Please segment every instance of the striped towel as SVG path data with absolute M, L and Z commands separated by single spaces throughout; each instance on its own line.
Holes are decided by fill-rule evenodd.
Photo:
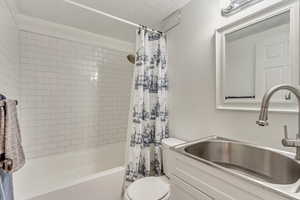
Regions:
M 14 172 L 24 166 L 25 162 L 25 157 L 22 145 L 21 144 L 21 138 L 19 124 L 17 116 L 16 101 L 14 100 L 2 100 L 3 106 L 0 107 L 0 150 L 1 160 L 5 160 L 2 167 L 4 171 L 10 172 Z

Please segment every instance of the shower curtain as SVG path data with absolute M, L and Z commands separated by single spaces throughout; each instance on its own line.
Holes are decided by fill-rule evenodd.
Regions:
M 125 176 L 127 182 L 132 182 L 139 178 L 147 176 L 160 176 L 162 173 L 162 158 L 161 145 L 162 139 L 169 137 L 168 120 L 167 93 L 168 89 L 167 66 L 166 43 L 166 39 L 164 34 L 147 30 L 145 27 L 141 27 L 137 32 L 136 51 L 136 59 L 134 75 L 134 84 L 133 91 L 131 116 L 129 127 L 130 140 L 129 144 L 128 153 L 129 153 Z

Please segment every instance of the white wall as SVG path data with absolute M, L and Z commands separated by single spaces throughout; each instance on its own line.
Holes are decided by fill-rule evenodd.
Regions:
M 20 32 L 21 44 L 20 95 L 21 120 L 20 120 L 23 136 L 23 144 L 27 158 L 35 158 L 60 153 L 97 147 L 107 144 L 125 141 L 126 137 L 127 122 L 130 100 L 130 89 L 133 71 L 133 67 L 128 62 L 126 58 L 127 52 L 102 47 L 96 43 L 92 45 L 46 35 L 24 31 Z
M 192 0 L 182 11 L 182 23 L 174 29 L 168 34 L 170 91 L 169 95 L 170 107 L 170 127 L 171 135 L 182 139 L 191 140 L 210 135 L 218 135 L 236 139 L 240 139 L 268 146 L 292 151 L 293 149 L 281 147 L 281 139 L 283 135 L 282 125 L 288 124 L 290 130 L 290 134 L 294 136 L 297 130 L 297 115 L 293 114 L 288 114 L 270 113 L 270 126 L 266 128 L 258 127 L 255 123 L 258 117 L 258 112 L 252 112 L 216 110 L 215 105 L 215 66 L 214 33 L 215 29 L 226 20 L 220 16 L 220 6 L 223 3 L 217 0 L 207 1 Z M 229 21 L 232 19 L 225 19 Z
M 18 28 L 14 16 L 14 11 L 10 3 L 12 2 L 5 0 L 0 0 L 0 93 L 5 94 L 9 98 L 13 98 L 17 99 L 18 95 L 18 70 L 19 60 L 18 39 Z

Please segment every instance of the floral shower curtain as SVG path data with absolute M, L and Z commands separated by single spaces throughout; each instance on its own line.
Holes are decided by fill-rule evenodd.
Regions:
M 166 44 L 165 35 L 157 32 L 149 31 L 144 27 L 137 30 L 137 37 L 136 60 L 134 76 L 133 101 L 130 132 L 130 140 L 128 160 L 126 171 L 126 181 L 132 182 L 139 178 L 147 176 L 160 176 L 162 173 L 162 158 L 161 145 L 162 139 L 169 137 L 168 122 L 167 91 L 168 91 L 167 65 Z

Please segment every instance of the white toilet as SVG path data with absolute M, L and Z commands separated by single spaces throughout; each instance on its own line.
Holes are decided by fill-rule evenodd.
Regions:
M 184 141 L 173 138 L 163 139 L 162 144 L 163 162 L 164 172 L 166 176 L 158 177 L 146 177 L 138 180 L 131 184 L 127 189 L 124 196 L 124 200 L 169 200 L 170 198 L 170 186 L 168 182 L 169 171 L 168 167 L 172 161 L 171 155 L 170 152 L 170 147 L 184 143 Z

